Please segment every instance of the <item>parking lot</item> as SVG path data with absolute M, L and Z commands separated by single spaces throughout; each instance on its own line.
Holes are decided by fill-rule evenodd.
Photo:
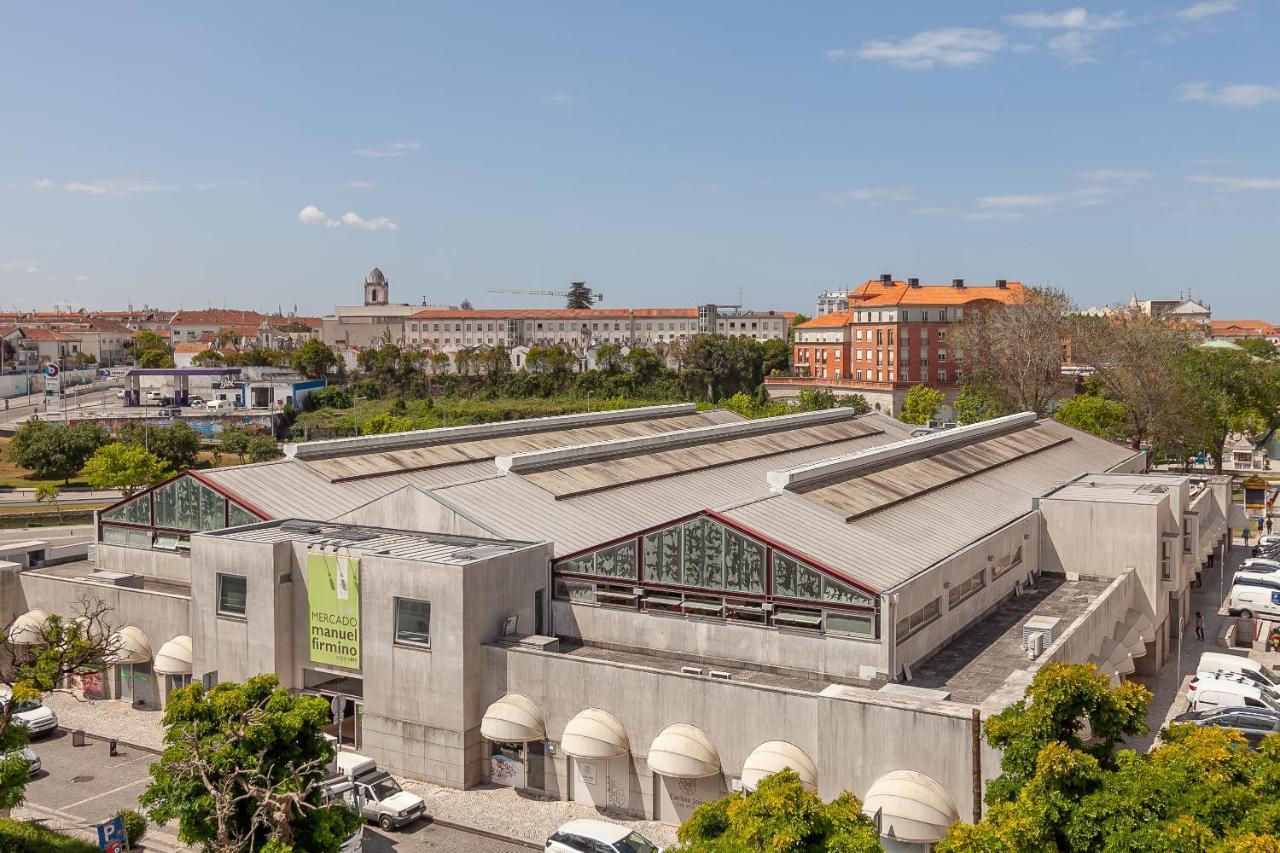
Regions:
M 138 798 L 149 782 L 149 766 L 157 758 L 153 753 L 121 747 L 117 756 L 111 757 L 106 742 L 90 739 L 84 747 L 74 747 L 70 733 L 60 730 L 50 736 L 36 741 L 32 745 L 42 761 L 42 767 L 27 787 L 27 805 L 16 812 L 25 819 L 40 819 L 57 829 L 85 835 L 93 825 L 127 808 L 138 809 Z M 472 851 L 480 853 L 512 853 L 530 850 L 530 845 L 494 839 L 458 828 L 421 821 L 403 831 L 385 833 L 372 826 L 365 827 L 363 849 L 367 853 L 419 853 L 424 850 L 445 853 Z M 188 849 L 177 843 L 176 827 L 151 827 L 145 840 L 147 848 L 161 851 Z

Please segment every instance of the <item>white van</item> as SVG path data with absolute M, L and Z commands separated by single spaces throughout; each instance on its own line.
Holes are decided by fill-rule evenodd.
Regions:
M 1197 677 L 1192 680 L 1188 688 L 1187 696 L 1190 703 L 1190 710 L 1195 711 L 1226 707 L 1254 707 L 1280 711 L 1280 701 L 1270 695 L 1269 691 L 1244 679 L 1234 680 L 1223 678 L 1205 678 Z
M 1234 617 L 1253 618 L 1256 614 L 1272 617 L 1280 616 L 1280 588 L 1268 585 L 1259 585 L 1255 583 L 1234 583 L 1230 590 L 1227 601 L 1228 613 Z
M 205 406 L 206 410 L 213 413 L 228 413 L 234 411 L 234 404 L 231 400 L 220 399 L 208 401 Z
M 1237 572 L 1233 578 L 1232 585 L 1246 585 L 1264 587 L 1280 590 L 1280 573 L 1271 573 L 1245 570 Z
M 1256 682 L 1267 685 L 1276 690 L 1280 690 L 1280 676 L 1258 661 L 1245 657 L 1223 653 L 1205 652 L 1201 657 L 1197 670 L 1199 674 L 1210 673 L 1236 673 Z
M 1248 571 L 1262 573 L 1270 573 L 1280 570 L 1280 561 L 1274 559 L 1258 557 L 1253 557 L 1245 560 L 1240 567 L 1240 571 Z

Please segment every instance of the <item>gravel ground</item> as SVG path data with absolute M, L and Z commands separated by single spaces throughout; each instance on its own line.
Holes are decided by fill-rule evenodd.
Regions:
M 578 818 L 602 818 L 629 825 L 660 846 L 670 846 L 676 842 L 676 828 L 657 822 L 610 817 L 584 805 L 562 801 L 537 799 L 519 794 L 511 788 L 488 786 L 460 791 L 420 781 L 404 779 L 404 787 L 419 794 L 426 801 L 428 813 L 444 821 L 541 844 L 561 823 Z M 84 700 L 71 693 L 56 693 L 46 697 L 45 704 L 56 712 L 62 726 L 158 750 L 163 748 L 162 714 L 158 711 L 132 709 L 126 702 L 111 700 Z
M 113 737 L 121 741 L 158 750 L 163 749 L 162 713 L 157 710 L 134 710 L 126 702 L 115 700 L 84 700 L 75 693 L 58 692 L 45 697 L 44 704 L 54 710 L 58 717 L 60 726 L 69 730 L 81 729 L 88 733 L 105 737 Z
M 416 793 L 424 799 L 428 813 L 442 820 L 541 844 L 562 824 L 573 819 L 603 819 L 628 825 L 662 848 L 676 844 L 676 827 L 656 822 L 610 816 L 583 805 L 566 801 L 538 799 L 522 795 L 509 787 L 485 786 L 462 791 L 435 785 L 431 783 L 405 779 L 402 783 L 403 787 Z

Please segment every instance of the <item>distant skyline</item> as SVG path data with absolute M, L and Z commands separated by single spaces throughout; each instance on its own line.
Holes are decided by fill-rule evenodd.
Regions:
M 872 4 L 839 2 L 564 3 L 282 3 L 22 5 L 6 9 L 0 72 L 0 310 L 77 306 L 225 307 L 320 314 L 360 300 L 362 278 L 376 264 L 389 276 L 394 302 L 553 307 L 557 299 L 487 293 L 490 288 L 557 290 L 580 278 L 605 295 L 603 307 L 713 302 L 812 312 L 816 295 L 886 273 L 928 281 L 1013 279 L 1065 288 L 1081 307 L 1194 292 L 1219 318 L 1280 320 L 1280 64 L 1274 59 L 1280 2 L 1247 0 L 1073 6 L 1028 2 Z

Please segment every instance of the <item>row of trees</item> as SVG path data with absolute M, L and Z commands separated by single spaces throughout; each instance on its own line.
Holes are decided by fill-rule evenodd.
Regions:
M 1001 751 L 1001 774 L 987 785 L 982 821 L 956 824 L 936 849 L 941 853 L 1041 853 L 1045 851 L 1169 851 L 1184 853 L 1274 853 L 1280 849 L 1280 803 L 1275 794 L 1280 778 L 1280 735 L 1271 735 L 1253 752 L 1238 732 L 1221 727 L 1174 724 L 1161 733 L 1161 744 L 1149 754 L 1121 748 L 1126 739 L 1148 732 L 1145 719 L 1152 693 L 1134 681 L 1112 687 L 1093 665 L 1051 664 L 1040 669 L 1023 699 L 985 721 L 987 743 Z M 828 804 L 804 789 L 795 773 L 788 770 L 765 779 L 752 793 L 736 793 L 700 807 L 679 829 L 680 853 L 726 853 L 730 851 L 880 851 L 877 832 L 856 798 L 847 792 Z
M 1232 432 L 1256 437 L 1280 425 L 1280 359 L 1267 341 L 1248 341 L 1245 347 L 1202 345 L 1199 329 L 1178 320 L 1125 309 L 1105 316 L 1080 315 L 1063 291 L 1036 288 L 1024 300 L 969 314 L 953 334 L 953 341 L 969 363 L 982 367 L 968 379 L 956 405 L 958 420 L 1028 409 L 1042 415 L 1051 413 L 1068 424 L 1141 448 L 1150 448 L 1157 457 L 1187 458 L 1203 453 L 1220 472 L 1224 445 Z M 1070 361 L 1090 371 L 1090 379 L 1081 383 L 1075 396 L 1056 408 L 1056 403 L 1077 381 L 1061 371 L 1069 355 Z
M 257 346 L 240 349 L 211 348 L 196 354 L 191 362 L 196 367 L 247 366 L 291 367 L 309 378 L 323 378 L 341 374 L 341 363 L 330 347 L 315 339 L 309 339 L 298 348 L 265 348 Z

